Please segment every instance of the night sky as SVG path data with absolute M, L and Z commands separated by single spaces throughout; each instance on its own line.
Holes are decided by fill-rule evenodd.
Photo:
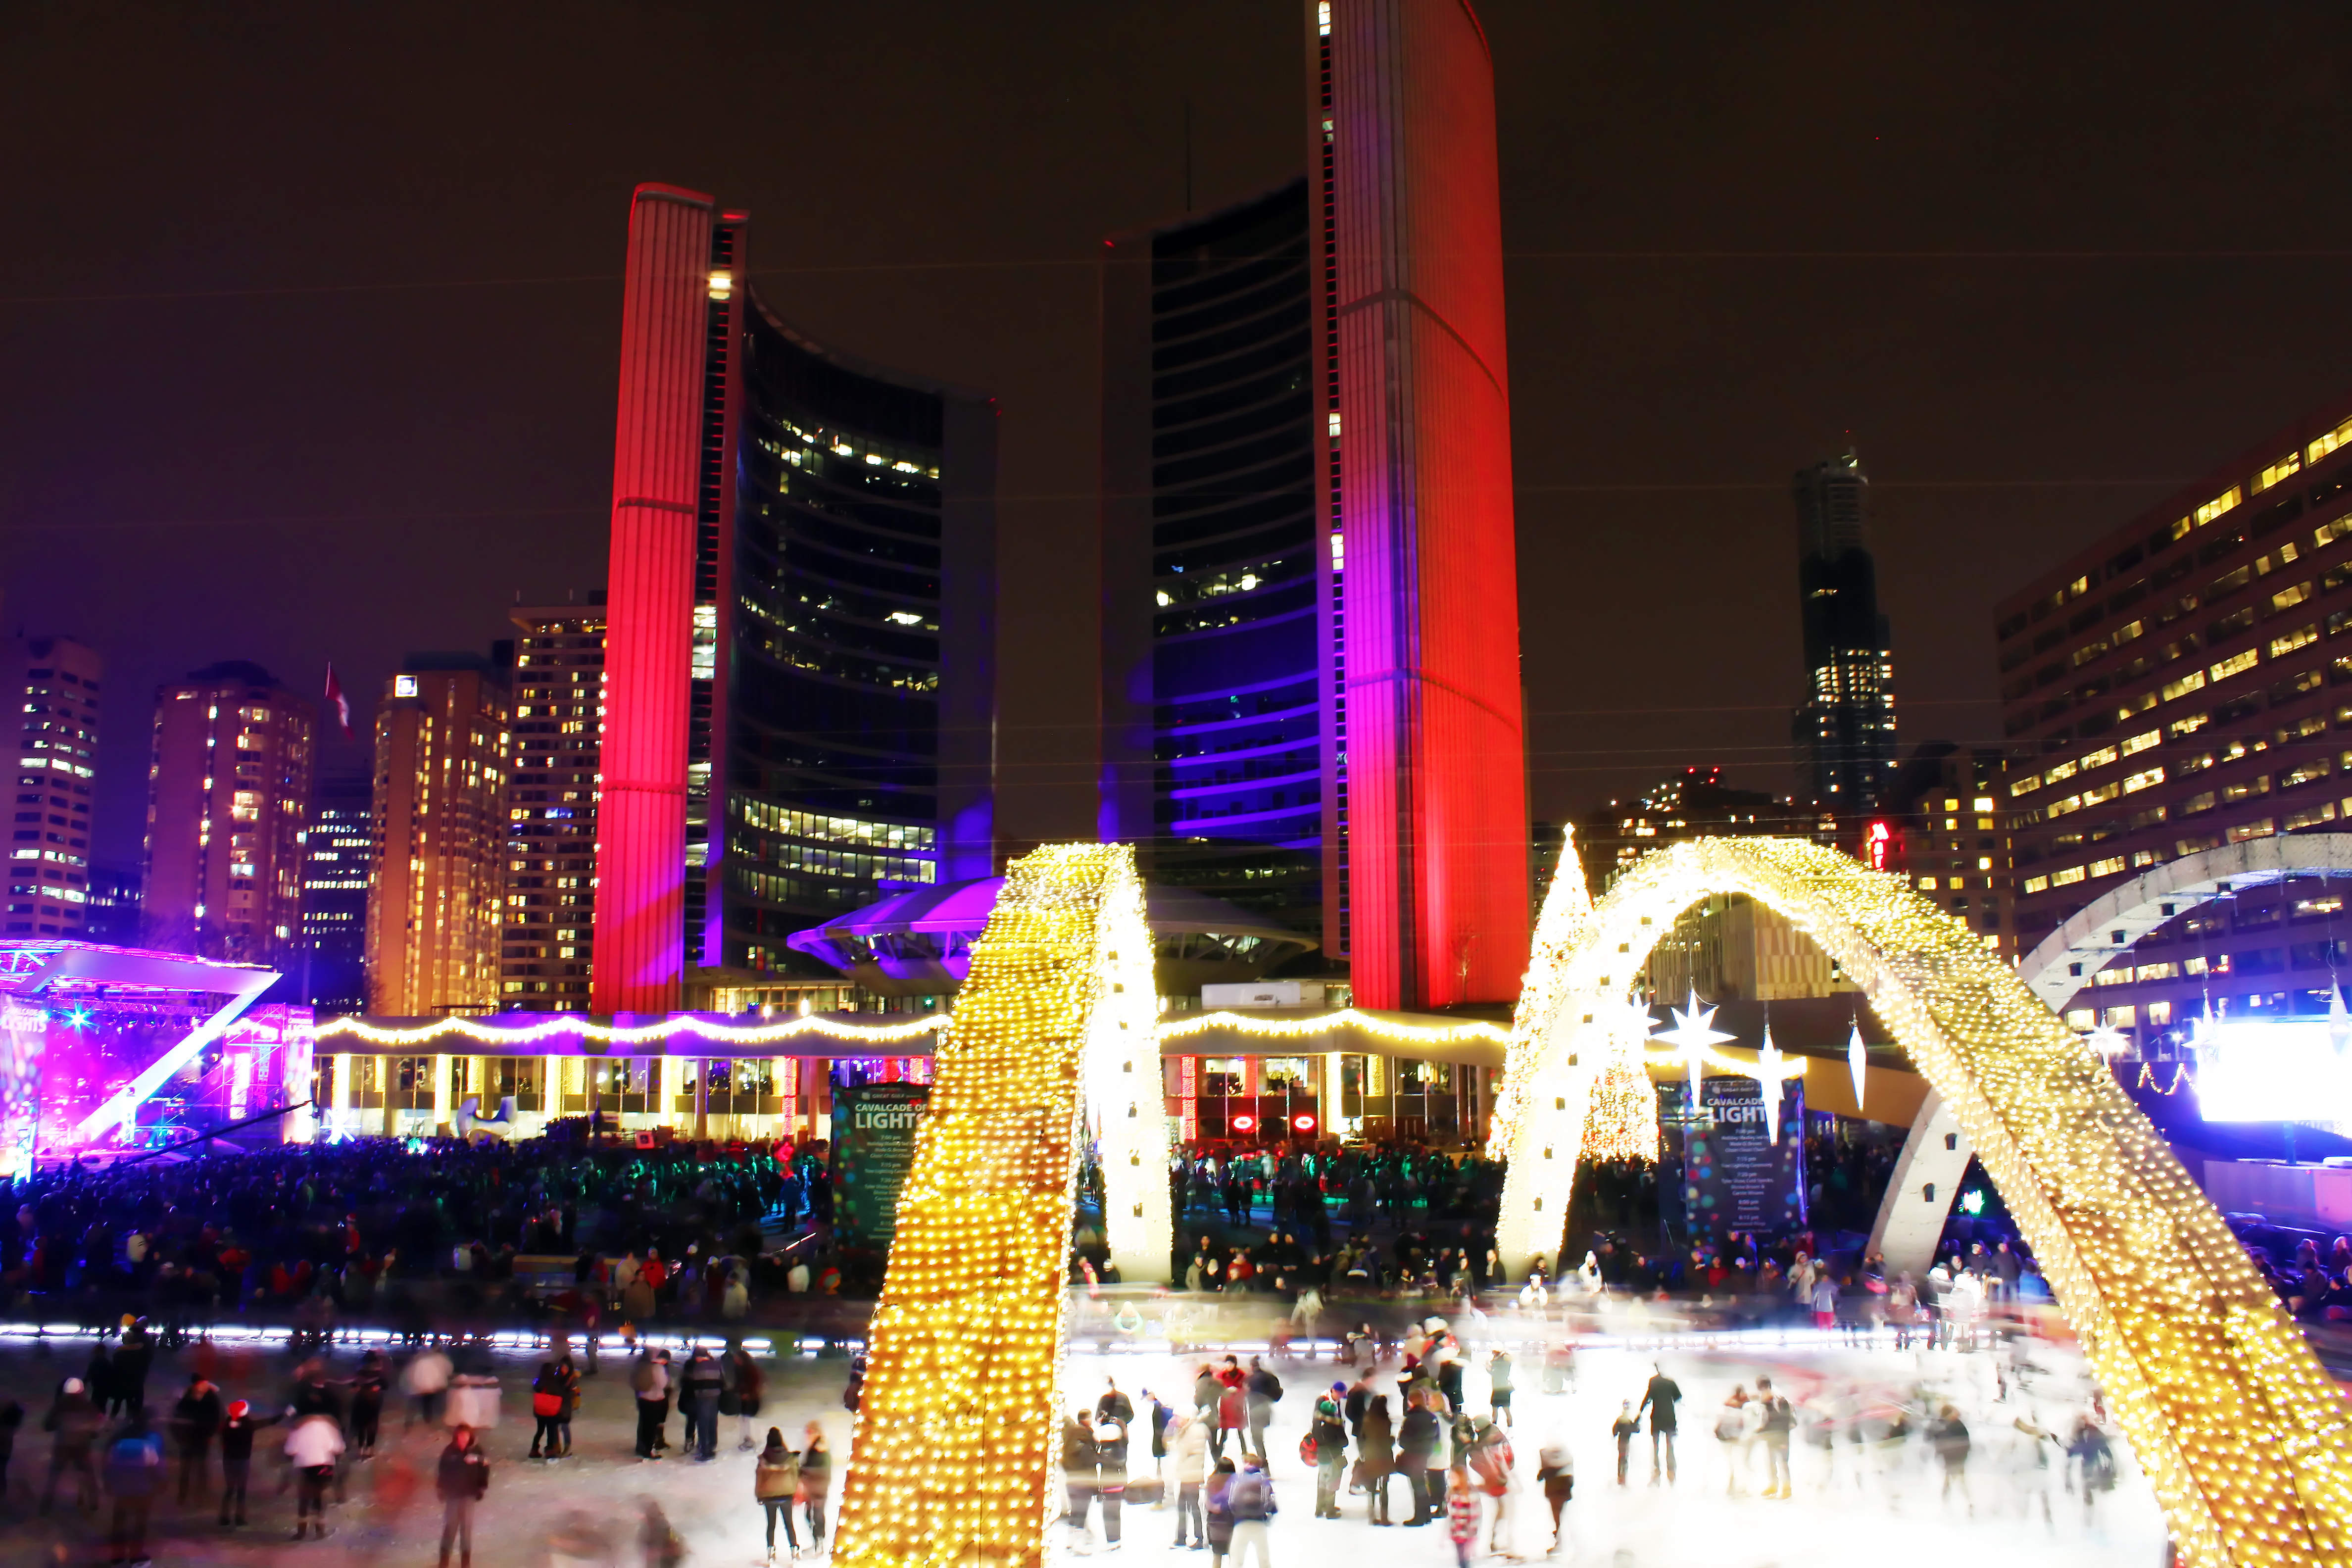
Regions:
M 0 612 L 7 629 L 74 635 L 107 657 L 100 860 L 136 864 L 153 686 L 205 662 L 249 658 L 313 691 L 332 658 L 362 711 L 404 650 L 487 647 L 513 604 L 602 585 L 627 193 L 644 179 L 690 185 L 751 211 L 751 264 L 764 299 L 821 343 L 996 395 L 1003 410 L 1003 826 L 1017 838 L 1091 834 L 1097 352 L 1093 258 L 1103 235 L 1181 214 L 1189 98 L 1196 209 L 1245 198 L 1301 169 L 1304 39 L 1286 2 L 1039 5 L 428 6 L 17 5 L 0 9 Z M 1670 7 L 1484 0 L 1497 66 L 1525 648 L 1536 812 L 1555 817 L 1688 763 L 1724 762 L 1741 784 L 1789 789 L 1787 710 L 1800 691 L 1790 471 L 1854 443 L 1871 472 L 1904 739 L 1996 740 L 1990 605 L 2036 570 L 2352 385 L 2352 211 L 2339 170 L 2352 127 L 2337 7 Z

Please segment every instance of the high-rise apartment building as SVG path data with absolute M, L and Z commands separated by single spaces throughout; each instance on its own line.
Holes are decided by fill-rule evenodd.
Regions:
M 2352 404 L 2284 430 L 2045 571 L 1999 605 L 1995 627 L 2010 761 L 1999 799 L 2012 861 L 2017 944 L 2028 951 L 2063 921 L 2137 871 L 2200 850 L 2282 834 L 2334 830 L 2352 812 Z M 2075 1000 L 2069 1021 L 2110 1023 L 2147 1047 L 2208 1005 L 2231 1013 L 2325 1012 L 2329 985 L 2339 977 L 2341 888 L 2315 880 L 2243 891 L 2159 927 Z
M 94 650 L 64 637 L 43 637 L 0 641 L 0 696 L 6 701 L 16 781 L 7 900 L 0 931 L 10 936 L 84 936 L 90 887 L 89 837 L 103 663 Z
M 1799 471 L 1793 483 L 1798 525 L 1799 591 L 1808 689 L 1791 721 L 1804 788 L 1820 804 L 1844 815 L 1877 810 L 1893 781 L 1896 760 L 1891 644 L 1887 619 L 1879 610 L 1867 530 L 1868 479 L 1857 456 L 1852 452 Z
M 1859 857 L 1874 868 L 1904 875 L 1916 889 L 1979 935 L 1985 947 L 2014 955 L 2014 911 L 2009 908 L 2011 851 L 1999 817 L 2004 761 L 2000 747 L 1961 748 L 1948 741 L 1921 743 L 1897 770 L 1876 815 L 1864 823 Z
M 1206 216 L 1110 241 L 1104 265 L 1102 837 L 1132 842 L 1151 881 L 1197 888 L 1319 939 L 1323 928 L 1330 562 L 1320 521 L 1307 181 Z
M 1459 0 L 1339 0 L 1307 5 L 1306 180 L 1230 209 L 1110 243 L 1105 272 L 1104 744 L 1099 818 L 1103 834 L 1148 846 L 1155 879 L 1194 885 L 1318 934 L 1327 953 L 1348 961 L 1359 1005 L 1414 1009 L 1515 995 L 1528 954 L 1528 868 L 1492 60 L 1475 15 Z
M 633 204 L 625 277 L 606 648 L 606 700 L 592 989 L 596 1011 L 656 1011 L 677 1006 L 688 959 L 706 970 L 790 971 L 801 963 L 783 938 L 898 888 L 994 871 L 994 419 L 990 400 L 864 364 L 797 334 L 761 304 L 745 279 L 746 218 L 694 192 L 645 184 Z
M 147 945 L 211 958 L 289 968 L 299 956 L 303 839 L 312 804 L 315 716 L 310 704 L 254 663 L 233 661 L 212 666 L 158 689 L 145 843 L 142 921 Z
M 455 1015 L 491 1011 L 499 998 L 501 899 L 507 843 L 506 785 L 512 721 L 505 661 L 446 654 L 413 656 L 391 679 L 376 721 L 372 867 L 367 910 L 366 970 L 370 1013 L 397 1016 Z
M 320 780 L 314 814 L 304 841 L 302 996 L 320 1017 L 368 1012 L 365 963 L 369 880 L 374 859 L 373 778 L 363 773 L 330 776 Z
M 134 868 L 93 864 L 89 872 L 87 916 L 83 934 L 87 940 L 113 945 L 134 946 L 141 942 L 140 875 Z
M 511 617 L 520 632 L 512 673 L 513 737 L 507 799 L 499 1005 L 509 1010 L 583 1012 L 589 1007 L 595 898 L 600 754 L 604 709 L 604 609 L 599 594 L 588 605 L 517 608 Z

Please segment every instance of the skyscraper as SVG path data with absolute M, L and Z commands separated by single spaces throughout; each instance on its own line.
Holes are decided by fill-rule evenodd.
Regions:
M 206 668 L 158 689 L 145 847 L 142 921 L 147 945 L 210 958 L 287 967 L 299 958 L 304 835 L 311 807 L 315 725 L 311 705 L 256 664 L 232 660 Z
M 1867 544 L 1867 478 L 1855 453 L 1801 469 L 1792 482 L 1797 514 L 1800 602 L 1808 682 L 1806 697 L 1794 711 L 1792 728 L 1805 787 L 1820 805 L 1847 814 L 1877 810 L 1893 781 L 1896 762 L 1891 646 L 1887 621 L 1877 606 L 1874 562 Z
M 316 809 L 304 840 L 302 996 L 322 1016 L 363 1013 L 368 1009 L 365 971 L 366 926 L 370 875 L 373 858 L 373 780 L 367 773 L 326 777 L 319 783 Z
M 599 594 L 590 605 L 517 608 L 510 616 L 520 632 L 513 670 L 513 742 L 507 795 L 500 1005 L 510 1010 L 581 1012 L 588 1010 L 595 902 L 599 770 L 604 717 L 604 609 Z
M 1466 0 L 1339 0 L 1308 6 L 1319 114 L 1312 137 L 1325 221 L 1312 226 L 1324 290 L 1327 419 L 1319 436 L 1338 456 L 1338 529 L 1330 536 L 1341 626 L 1332 713 L 1344 731 L 1333 887 L 1359 1005 L 1423 1008 L 1516 996 L 1528 955 L 1528 832 L 1493 61 L 1486 38 Z
M 1326 674 L 1323 659 L 1330 575 L 1319 518 L 1306 180 L 1225 210 L 1109 242 L 1104 266 L 1102 837 L 1134 843 L 1151 881 L 1197 888 L 1313 936 L 1324 928 Z
M 366 967 L 370 1013 L 398 1016 L 453 1015 L 492 1010 L 499 998 L 502 876 L 507 837 L 504 808 L 511 718 L 505 665 L 465 654 L 412 656 L 391 681 L 376 719 L 372 868 L 367 910 Z
M 595 1010 L 649 1011 L 677 1006 L 688 957 L 706 970 L 787 971 L 799 963 L 783 937 L 898 887 L 993 870 L 994 406 L 985 398 L 871 367 L 806 340 L 760 305 L 744 279 L 745 216 L 672 186 L 639 187 L 629 228 L 616 448 L 593 984 Z
M 1105 834 L 1154 844 L 1155 877 L 1199 885 L 1318 931 L 1326 952 L 1350 962 L 1356 1002 L 1376 1007 L 1432 1007 L 1514 995 L 1527 960 L 1528 864 L 1492 59 L 1477 19 L 1461 0 L 1342 0 L 1307 4 L 1307 180 L 1226 211 L 1112 243 L 1105 281 L 1105 741 L 1100 821 Z
M 5 931 L 9 936 L 84 935 L 90 887 L 89 847 L 102 663 L 93 649 L 59 636 L 0 642 L 0 697 L 5 700 L 16 774 Z

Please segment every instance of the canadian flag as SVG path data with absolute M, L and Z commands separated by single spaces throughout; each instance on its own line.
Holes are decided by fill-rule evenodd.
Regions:
M 324 694 L 327 700 L 334 705 L 342 732 L 347 740 L 355 739 L 352 726 L 350 705 L 331 660 L 327 666 Z

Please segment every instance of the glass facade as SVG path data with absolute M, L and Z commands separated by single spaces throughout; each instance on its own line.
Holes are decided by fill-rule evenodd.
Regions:
M 787 935 L 893 892 L 992 869 L 988 817 L 993 743 L 986 726 L 948 720 L 949 710 L 992 703 L 992 523 L 958 502 L 953 489 L 992 489 L 993 410 L 982 400 L 853 365 L 809 342 L 754 302 L 740 342 L 740 415 L 731 552 L 717 581 L 731 581 L 731 594 L 713 609 L 709 667 L 723 684 L 723 784 L 717 791 L 721 932 L 698 948 L 711 968 L 791 972 L 811 962 L 784 947 Z
M 1105 411 L 1109 490 L 1105 510 L 1107 563 L 1106 649 L 1117 681 L 1109 745 L 1129 751 L 1106 770 L 1107 827 L 1146 847 L 1154 881 L 1199 889 L 1297 931 L 1321 932 L 1326 721 L 1318 660 L 1326 568 L 1318 533 L 1316 412 L 1306 181 L 1299 180 L 1251 202 L 1131 241 L 1108 284 L 1130 295 L 1107 344 L 1113 374 L 1149 395 L 1118 395 Z M 1149 645 L 1112 622 L 1138 623 L 1148 594 Z

